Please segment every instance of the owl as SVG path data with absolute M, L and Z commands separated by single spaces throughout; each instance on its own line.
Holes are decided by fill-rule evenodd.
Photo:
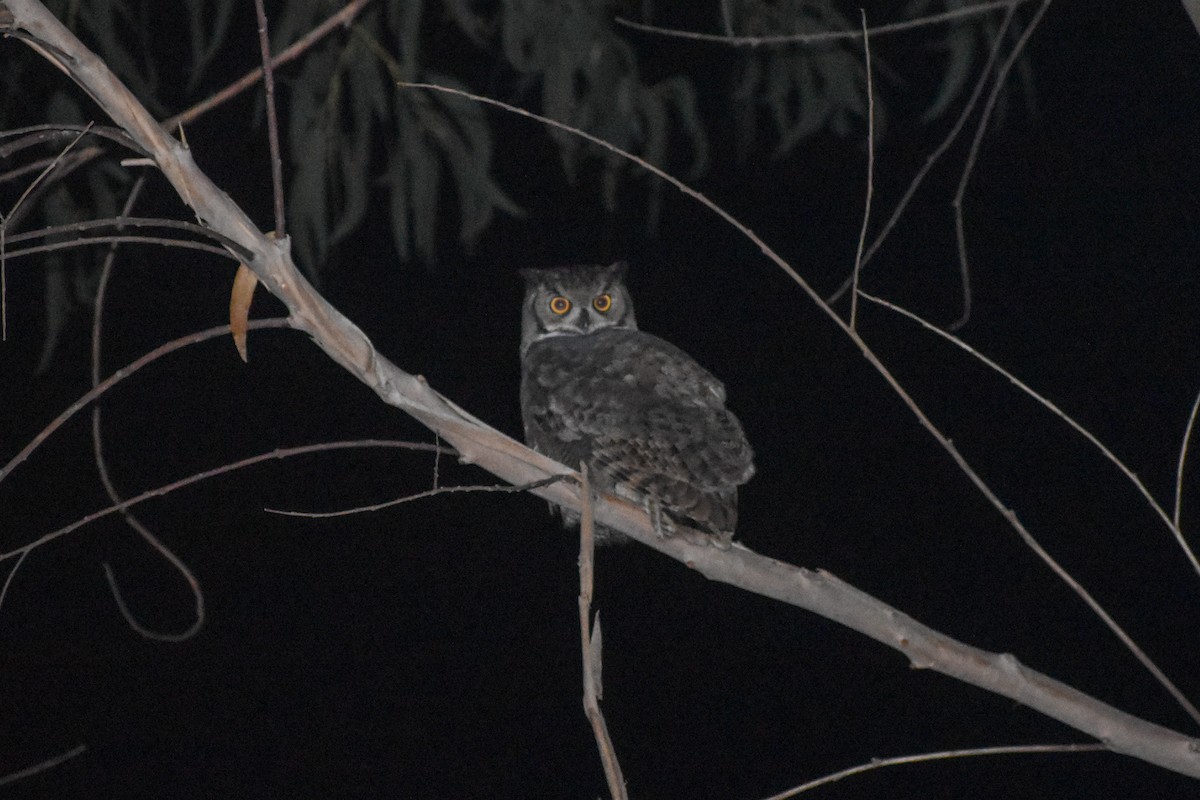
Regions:
M 725 406 L 725 386 L 678 347 L 638 329 L 625 277 L 625 263 L 608 266 L 577 266 L 521 271 L 526 287 L 522 318 L 520 402 L 527 445 L 575 470 L 585 461 L 594 490 L 624 498 L 644 507 L 660 535 L 671 536 L 677 524 L 703 532 L 707 542 L 728 549 L 737 521 L 737 487 L 754 475 L 753 454 L 738 419 Z M 628 538 L 616 530 L 596 526 L 596 543 L 612 543 Z M 577 524 L 579 514 L 562 509 L 564 525 Z

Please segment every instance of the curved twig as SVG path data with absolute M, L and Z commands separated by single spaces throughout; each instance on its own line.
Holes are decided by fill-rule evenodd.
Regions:
M 1192 406 L 1181 442 L 1175 477 L 1175 488 L 1174 507 L 1172 519 L 1177 533 L 1182 537 L 1181 518 L 1182 492 L 1183 475 L 1190 443 L 1200 405 L 1200 394 L 1198 394 Z
M 951 330 L 956 330 L 966 324 L 971 315 L 972 295 L 969 266 L 966 247 L 966 237 L 962 209 L 966 190 L 973 172 L 987 127 L 995 108 L 1005 81 L 1049 7 L 1051 0 L 1043 0 L 1014 45 L 1010 53 L 998 70 L 992 89 L 981 112 L 979 124 L 976 128 L 952 203 L 955 219 L 955 236 L 959 259 L 962 288 L 963 306 L 961 316 L 947 327 Z
M 113 227 L 118 229 L 147 227 L 179 230 L 195 234 L 218 243 L 233 252 L 224 254 L 240 260 L 247 260 L 253 257 L 253 252 L 236 242 L 202 225 L 185 221 L 162 218 L 144 218 L 119 216 L 114 218 L 95 219 L 64 224 L 18 234 L 7 235 L 6 240 L 9 245 L 16 243 L 72 233 L 81 233 L 92 230 Z M 182 240 L 161 239 L 153 241 L 169 244 Z
M 864 36 L 864 30 L 854 30 L 797 34 L 754 36 L 740 36 L 704 33 L 656 26 L 638 22 L 617 16 L 614 21 L 618 24 L 631 29 L 660 36 L 721 44 L 736 47 L 752 47 L 797 44 L 808 45 L 833 41 L 858 39 Z M 985 2 L 916 19 L 887 24 L 868 29 L 865 33 L 873 37 L 902 32 L 954 21 L 1022 4 L 1030 0 L 998 0 L 994 2 Z
M 192 594 L 194 606 L 194 620 L 188 627 L 179 633 L 167 633 L 155 631 L 138 621 L 125 601 L 112 568 L 106 561 L 102 566 L 117 607 L 128 626 L 144 638 L 177 643 L 192 638 L 202 627 L 205 620 L 205 602 L 203 592 L 192 570 L 129 510 L 125 510 L 122 515 L 126 523 L 169 563 L 183 578 Z M 106 256 L 102 268 L 94 308 L 91 336 L 91 380 L 93 388 L 101 381 L 101 350 L 104 310 L 106 305 L 107 289 L 115 262 L 117 246 L 114 242 Z M 97 404 L 92 407 L 91 426 L 94 462 L 106 493 L 113 503 L 120 502 L 121 498 L 111 477 L 104 454 L 101 426 L 101 407 Z M 122 218 L 128 218 L 145 184 L 144 172 L 133 185 L 122 211 Z M 123 229 L 118 220 L 118 231 Z
M 1108 448 L 1091 433 L 1055 404 L 1035 391 L 1013 374 L 954 335 L 940 329 L 908 310 L 882 299 L 860 291 L 862 298 L 912 320 L 957 346 L 1000 375 L 1063 421 L 1086 439 L 1127 478 L 1170 529 L 1185 555 L 1200 575 L 1200 563 L 1180 531 L 1140 479 Z M 1089 607 L 1110 629 L 1143 666 L 1158 680 L 1193 719 L 1200 722 L 1200 712 L 1086 589 L 1072 576 L 1022 527 L 1017 530 L 1024 541 Z
M 878 759 L 823 776 L 762 800 L 788 800 L 812 789 L 860 774 L 882 768 L 936 761 L 962 758 L 1018 754 L 1023 755 L 1045 753 L 1081 753 L 1102 751 L 1105 747 L 1095 744 L 1047 744 L 1043 745 L 1019 745 L 984 747 L 925 753 Z
M 31 766 L 17 771 L 0 776 L 0 786 L 4 786 L 53 768 L 84 753 L 87 749 L 87 744 L 81 744 L 69 750 Z
M 22 546 L 0 554 L 0 562 L 12 558 L 22 559 L 37 548 L 65 536 L 98 520 L 153 499 L 165 496 L 180 489 L 209 479 L 271 460 L 282 460 L 300 455 L 369 446 L 395 447 L 409 450 L 429 452 L 434 446 L 423 443 L 394 441 L 355 440 L 349 441 L 328 442 L 287 448 L 279 448 L 205 470 L 153 489 L 148 490 L 84 516 L 67 525 L 45 534 Z
M 171 352 L 212 338 L 229 334 L 229 325 L 221 325 L 181 337 L 159 346 L 114 373 L 80 397 L 26 444 L 23 448 L 0 469 L 1 482 L 45 440 L 73 416 L 113 386 L 159 358 Z M 290 327 L 286 318 L 268 318 L 250 321 L 249 327 L 253 329 L 282 328 Z
M 869 263 L 892 231 L 931 170 L 954 143 L 969 119 L 987 84 L 987 78 L 996 63 L 1002 48 L 1004 37 L 1012 23 L 1015 10 L 1013 5 L 1008 10 L 997 31 L 995 40 L 972 92 L 955 122 L 948 133 L 928 157 L 911 181 L 891 214 L 862 257 L 863 266 Z M 848 276 L 834 293 L 826 301 L 835 304 L 845 292 L 851 288 L 854 276 Z
M 573 478 L 570 474 L 556 476 L 520 485 L 499 484 L 458 485 L 438 486 L 419 492 L 379 503 L 326 512 L 306 512 L 265 507 L 263 512 L 285 516 L 318 519 L 330 518 L 378 511 L 407 503 L 442 495 L 464 493 L 521 493 L 540 488 L 565 479 Z M 437 456 L 454 453 L 446 448 L 430 444 L 429 449 Z
M 870 38 L 867 34 L 866 10 L 860 10 L 862 24 L 868 112 L 867 157 L 866 194 L 862 219 L 851 276 L 852 282 L 851 306 L 849 320 L 849 326 L 853 329 L 857 326 L 858 292 L 859 281 L 863 260 L 863 249 L 871 215 L 874 186 L 875 160 L 875 113 L 870 43 Z
M 7 258 L 18 258 L 42 253 L 101 244 L 114 244 L 118 243 L 154 245 L 194 250 L 218 256 L 237 258 L 220 247 L 192 240 L 130 235 L 115 235 L 111 236 L 82 237 L 74 240 L 38 245 L 6 252 Z
M 1199 396 L 1194 404 L 1185 433 L 1177 474 L 1176 518 L 1172 519 L 1137 475 L 1114 453 L 1094 435 L 1054 403 L 1037 392 L 1008 370 L 955 335 L 941 329 L 909 310 L 883 299 L 860 291 L 863 298 L 911 320 L 955 345 L 1004 378 L 1053 414 L 1057 416 L 1094 446 L 1098 452 L 1118 469 L 1146 501 L 1151 510 L 1156 513 L 1172 533 L 1181 549 L 1195 571 L 1200 575 L 1200 559 L 1183 537 L 1178 522 L 1178 494 L 1186 448 L 1200 402 Z

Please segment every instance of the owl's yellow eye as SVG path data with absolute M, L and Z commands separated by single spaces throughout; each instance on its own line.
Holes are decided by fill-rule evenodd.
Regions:
M 605 293 L 596 296 L 593 300 L 593 305 L 596 310 L 601 313 L 606 313 L 612 308 L 613 300 L 611 294 Z
M 564 315 L 570 310 L 572 305 L 570 300 L 563 296 L 554 296 L 549 302 L 549 307 L 553 314 L 560 316 Z

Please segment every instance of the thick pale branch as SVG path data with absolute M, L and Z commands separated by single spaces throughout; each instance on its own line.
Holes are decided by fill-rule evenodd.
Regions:
M 289 307 L 291 325 L 307 332 L 322 349 L 391 404 L 405 410 L 447 440 L 469 461 L 514 484 L 528 483 L 570 471 L 491 428 L 436 393 L 421 378 L 406 373 L 376 353 L 366 336 L 315 292 L 292 263 L 286 243 L 275 243 L 259 232 L 246 215 L 197 168 L 186 148 L 165 133 L 112 73 L 36 0 L 5 0 L 15 25 L 41 46 L 37 49 L 72 76 L 151 156 L 201 222 L 257 254 L 248 264 L 270 290 Z M 641 508 L 607 497 L 594 506 L 596 521 L 617 529 L 714 579 L 804 608 L 848 626 L 902 652 L 917 667 L 933 669 L 1018 701 L 1099 739 L 1110 748 L 1193 777 L 1200 777 L 1200 741 L 1124 713 L 1020 664 L 1013 656 L 988 653 L 944 636 L 827 573 L 798 568 L 736 546 L 728 552 L 688 543 L 684 537 L 658 539 Z M 580 509 L 579 491 L 571 482 L 556 482 L 534 491 L 554 503 Z

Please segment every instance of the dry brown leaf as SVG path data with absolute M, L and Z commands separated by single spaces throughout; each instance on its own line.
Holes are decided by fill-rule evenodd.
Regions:
M 230 303 L 230 324 L 232 337 L 239 354 L 244 362 L 248 362 L 247 343 L 248 316 L 258 279 L 254 272 L 244 264 L 239 264 L 231 292 Z

